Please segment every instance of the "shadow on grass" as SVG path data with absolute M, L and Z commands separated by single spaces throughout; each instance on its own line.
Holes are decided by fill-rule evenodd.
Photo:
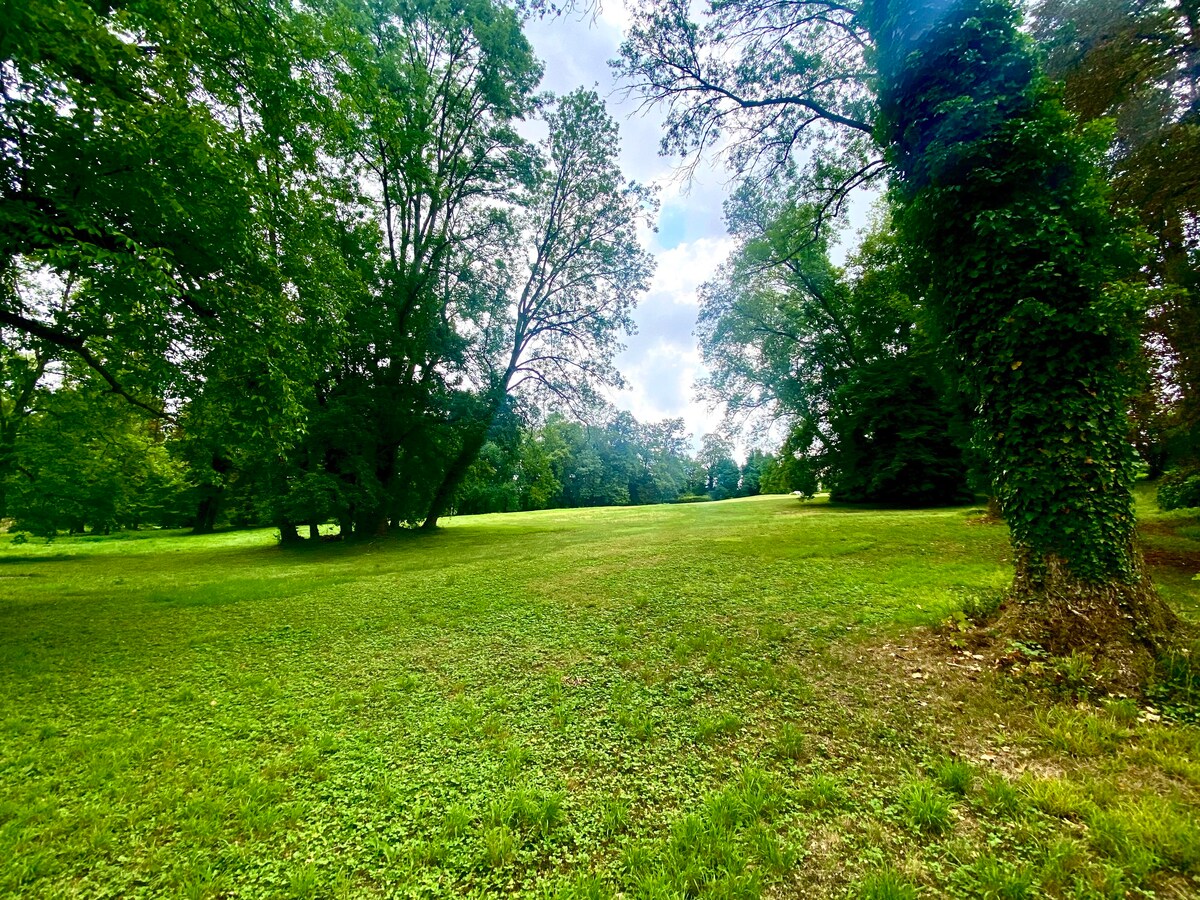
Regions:
M 30 555 L 10 556 L 6 554 L 0 557 L 0 566 L 34 564 L 69 561 L 80 557 L 67 553 L 60 553 L 52 556 Z M 7 577 L 21 577 L 17 575 L 8 575 Z

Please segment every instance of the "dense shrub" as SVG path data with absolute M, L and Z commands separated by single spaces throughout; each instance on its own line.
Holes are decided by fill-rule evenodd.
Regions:
M 1165 510 L 1200 507 L 1200 468 L 1184 468 L 1170 472 L 1161 479 L 1157 494 L 1157 500 L 1159 507 Z

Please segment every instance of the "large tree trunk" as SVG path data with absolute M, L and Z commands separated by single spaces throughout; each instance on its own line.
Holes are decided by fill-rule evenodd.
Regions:
M 438 521 L 446 512 L 460 484 L 485 443 L 490 425 L 490 420 L 487 424 L 478 425 L 466 434 L 459 451 L 444 474 L 442 480 L 431 501 L 428 512 L 421 528 L 426 531 L 434 530 L 437 526 Z
M 1124 577 L 1094 580 L 1079 577 L 1066 560 L 1053 554 L 1039 557 L 1028 551 L 1018 552 L 1008 617 L 1014 629 L 1057 655 L 1081 649 L 1118 657 L 1129 644 L 1153 650 L 1161 647 L 1175 623 L 1173 616 L 1158 596 L 1136 549 L 1130 545 L 1131 572 Z
M 1119 648 L 1107 656 L 1137 655 L 1160 645 L 1173 619 L 1152 586 L 1134 546 L 1133 455 L 1125 410 L 1130 386 L 1123 372 L 1138 349 L 1140 322 L 1135 305 L 1109 288 L 1134 269 L 1124 236 L 1110 217 L 1090 149 L 1074 131 L 1072 119 L 1037 87 L 1035 58 L 1015 28 L 1016 17 L 990 0 L 954 0 L 930 5 L 897 0 L 871 0 L 867 14 L 879 53 L 881 125 L 878 131 L 898 169 L 903 204 L 899 226 L 925 258 L 930 306 L 946 334 L 979 407 L 978 439 L 993 472 L 995 490 L 1012 534 L 1017 571 L 1007 615 L 1014 630 L 1056 652 Z
M 214 532 L 225 490 L 222 478 L 232 469 L 232 462 L 215 452 L 210 459 L 210 467 L 217 477 L 212 483 L 200 485 L 200 495 L 192 535 L 210 534 Z
M 214 532 L 217 518 L 219 512 L 221 489 L 213 487 L 205 490 L 198 504 L 192 534 L 197 535 L 210 534 Z
M 280 544 L 286 546 L 295 546 L 301 544 L 303 540 L 298 531 L 295 523 L 290 521 L 285 518 L 281 518 L 278 523 L 278 527 L 280 535 Z
M 390 442 L 376 446 L 375 457 L 375 474 L 379 495 L 376 502 L 358 507 L 354 513 L 353 536 L 357 538 L 372 538 L 386 536 L 390 527 L 391 511 L 389 501 L 396 473 L 399 444 Z
M 353 533 L 355 538 L 371 538 L 387 536 L 390 522 L 387 508 L 381 505 L 361 508 L 357 512 Z

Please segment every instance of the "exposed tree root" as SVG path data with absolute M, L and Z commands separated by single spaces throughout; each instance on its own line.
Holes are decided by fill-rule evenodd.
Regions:
M 1068 656 L 1074 653 L 1088 653 L 1114 690 L 1135 690 L 1145 685 L 1153 671 L 1156 659 L 1171 646 L 1181 623 L 1154 588 L 1140 555 L 1134 550 L 1135 574 L 1132 578 L 1100 583 L 1078 579 L 1059 556 L 1047 556 L 1034 566 L 1028 558 L 1018 558 L 1012 590 L 991 630 L 994 634 L 1038 645 L 1053 656 Z

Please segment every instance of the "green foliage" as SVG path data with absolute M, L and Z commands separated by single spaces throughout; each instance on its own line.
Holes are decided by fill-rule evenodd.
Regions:
M 1005 591 L 990 591 L 988 592 L 963 594 L 960 599 L 961 610 L 965 618 L 971 622 L 980 625 L 985 624 L 994 619 L 1006 597 Z
M 904 785 L 898 797 L 902 817 L 910 826 L 919 831 L 936 834 L 949 830 L 954 821 L 952 797 L 932 782 L 925 779 L 914 779 Z
M 964 796 L 969 792 L 974 779 L 974 770 L 968 762 L 960 759 L 946 759 L 937 763 L 934 767 L 934 777 L 938 784 L 947 792 L 960 796 Z
M 786 722 L 779 730 L 774 743 L 774 752 L 782 758 L 797 760 L 803 758 L 805 751 L 805 741 L 804 732 L 796 726 Z
M 1147 316 L 1143 323 L 1143 373 L 1132 410 L 1137 447 L 1155 479 L 1169 465 L 1195 462 L 1199 448 L 1196 444 L 1200 414 L 1200 278 L 1196 238 L 1190 225 L 1200 212 L 1200 128 L 1195 121 L 1198 72 L 1185 61 L 1199 34 L 1200 20 L 1193 7 L 1164 0 L 1107 0 L 1101 3 L 1072 0 L 1040 0 L 1032 6 L 1031 30 L 1044 54 L 1048 75 L 1061 83 L 1064 105 L 1084 123 L 1106 120 L 1111 136 L 1103 162 L 1112 185 L 1114 208 L 1132 210 L 1147 233 L 1145 266 L 1152 286 Z
M 755 448 L 750 451 L 745 462 L 741 468 L 738 492 L 740 496 L 754 496 L 762 493 L 783 492 L 778 490 L 771 490 L 773 472 L 777 465 L 774 455 Z M 765 478 L 767 487 L 762 486 Z
M 188 399 L 226 376 L 238 381 L 237 391 L 225 396 L 228 420 L 243 439 L 285 447 L 296 434 L 306 387 L 340 330 L 333 311 L 346 268 L 332 248 L 356 227 L 336 219 L 344 181 L 327 173 L 320 158 L 329 106 L 317 97 L 317 62 L 324 54 L 310 13 L 268 0 L 239 9 L 131 0 L 101 6 L 36 2 L 6 5 L 4 102 L 0 123 L 6 146 L 0 220 L 0 326 L 43 342 L 63 357 L 87 365 L 115 392 L 148 409 L 162 410 L 164 394 Z M 52 304 L 32 301 L 26 275 L 56 295 Z
M 975 436 L 991 463 L 995 489 L 1022 561 L 1036 578 L 1046 557 L 1064 558 L 1075 578 L 1093 582 L 1133 578 L 1131 485 L 1133 472 L 1125 405 L 1130 389 L 1128 364 L 1136 351 L 1141 294 L 1118 280 L 1136 271 L 1136 260 L 1120 223 L 1111 216 L 1097 161 L 1104 145 L 1097 133 L 1075 131 L 1072 120 L 1037 79 L 1034 55 L 1016 29 L 1016 13 L 1009 3 L 985 0 L 956 5 L 915 43 L 915 10 L 883 1 L 871 4 L 868 16 L 878 47 L 881 119 L 878 129 L 897 171 L 896 195 L 903 211 L 898 220 L 902 239 L 921 253 L 931 308 L 951 341 L 964 378 L 980 409 Z
M 710 374 L 701 387 L 709 398 L 726 404 L 731 416 L 764 414 L 793 421 L 790 434 L 781 452 L 782 470 L 775 481 L 808 497 L 823 483 L 836 501 L 917 505 L 951 504 L 964 496 L 966 472 L 961 445 L 954 427 L 956 408 L 932 343 L 920 327 L 921 311 L 912 298 L 918 294 L 906 281 L 901 250 L 886 222 L 865 238 L 847 274 L 830 265 L 825 240 L 813 242 L 807 234 L 817 216 L 815 207 L 787 201 L 773 203 L 745 189 L 726 211 L 743 244 L 718 279 L 704 286 L 697 332 Z
M 826 475 L 832 500 L 856 503 L 886 503 L 910 506 L 945 505 L 971 499 L 965 488 L 966 476 L 963 453 L 952 431 L 953 406 L 937 387 L 927 359 L 900 358 L 860 367 L 849 374 L 848 383 L 835 394 L 832 427 L 838 439 L 837 448 L 826 456 L 830 468 Z
M 919 894 L 915 884 L 893 869 L 886 869 L 880 872 L 869 875 L 856 886 L 854 896 L 859 900 L 917 900 Z
M 801 802 L 812 809 L 829 811 L 841 809 L 846 803 L 848 798 L 843 783 L 838 778 L 819 772 L 809 778 L 803 788 L 800 795 Z
M 1157 492 L 1157 501 L 1160 508 L 1166 510 L 1200 507 L 1200 471 L 1192 468 L 1182 468 L 1170 472 L 1160 480 Z
M 185 509 L 188 487 L 184 470 L 170 454 L 160 424 L 121 400 L 106 395 L 93 385 L 86 383 L 61 385 L 57 390 L 40 392 L 35 409 L 24 424 L 13 451 L 11 471 L 1 474 L 10 512 L 20 528 L 42 536 L 53 536 L 61 531 L 105 533 L 141 525 L 179 524 L 189 517 Z
M 1000 859 L 990 855 L 984 855 L 955 872 L 955 878 L 971 896 L 1004 900 L 1020 900 L 1037 897 L 1036 877 L 1027 865 Z
M 642 425 L 628 413 L 610 410 L 605 421 L 589 427 L 554 414 L 538 427 L 520 426 L 514 421 L 507 435 L 495 426 L 456 494 L 455 510 L 461 514 L 571 507 L 651 504 L 675 501 L 686 486 L 687 438 L 680 418 Z
M 0 466 L 10 471 L 14 429 L 25 416 L 25 373 L 41 378 L 51 354 L 85 365 L 116 394 L 171 421 L 195 486 L 196 530 L 211 531 L 219 521 L 275 522 L 286 541 L 298 525 L 337 519 L 346 535 L 373 535 L 393 525 L 436 519 L 496 421 L 512 414 L 510 390 L 536 401 L 587 399 L 598 385 L 620 382 L 611 361 L 653 264 L 638 242 L 637 225 L 654 207 L 652 194 L 620 173 L 618 127 L 595 92 L 578 90 L 556 100 L 533 93 L 541 74 L 515 9 L 492 0 L 369 4 L 353 1 L 308 7 L 254 0 L 243 9 L 125 0 L 108 6 L 23 4 L 3 49 L 3 208 L 0 224 Z M 513 123 L 538 113 L 551 133 L 539 148 L 520 137 Z M 549 473 L 540 483 L 522 505 L 545 505 Z M 517 502 L 480 497 L 481 507 Z
M 1193 641 L 1188 645 L 1172 648 L 1160 657 L 1155 675 L 1147 694 L 1165 716 L 1181 721 L 1200 723 L 1200 641 Z

